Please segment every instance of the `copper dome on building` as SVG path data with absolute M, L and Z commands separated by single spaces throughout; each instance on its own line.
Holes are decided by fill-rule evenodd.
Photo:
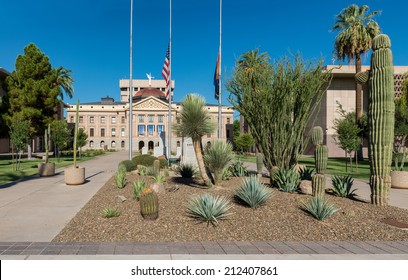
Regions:
M 156 88 L 145 88 L 136 92 L 133 96 L 133 100 L 139 100 L 152 96 L 159 99 L 164 100 L 166 100 L 166 97 L 164 93 L 160 90 Z

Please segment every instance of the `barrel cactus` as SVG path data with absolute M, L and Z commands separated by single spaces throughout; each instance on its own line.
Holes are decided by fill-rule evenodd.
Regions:
M 156 193 L 149 187 L 145 188 L 144 188 L 140 196 L 140 207 L 141 215 L 146 219 L 150 220 L 154 220 L 158 218 L 158 210 L 159 206 L 158 201 L 158 197 Z
M 394 98 L 394 90 L 393 67 L 391 47 L 391 43 L 389 37 L 384 34 L 380 34 L 373 39 L 372 46 L 372 54 L 370 72 L 356 73 L 356 80 L 361 83 L 368 83 L 369 96 L 368 101 L 369 146 L 370 172 L 371 203 L 378 205 L 389 205 L 389 194 L 391 186 L 391 179 L 390 175 L 392 159 L 392 150 L 394 139 L 394 113 L 395 109 Z

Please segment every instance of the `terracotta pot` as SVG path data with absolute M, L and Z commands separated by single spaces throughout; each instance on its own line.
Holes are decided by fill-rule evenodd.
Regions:
M 408 189 L 408 171 L 391 171 L 391 187 L 393 188 Z
M 65 182 L 67 185 L 79 185 L 84 183 L 85 181 L 85 167 L 79 167 L 73 168 L 75 167 L 69 167 L 64 170 L 64 174 Z
M 51 176 L 55 175 L 55 163 L 39 163 L 38 166 L 38 172 L 41 177 L 44 177 Z

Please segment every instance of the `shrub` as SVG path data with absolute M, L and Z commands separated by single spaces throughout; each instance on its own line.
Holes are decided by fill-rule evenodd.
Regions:
M 154 160 L 158 159 L 157 158 L 151 155 L 145 154 L 143 155 L 139 155 L 133 158 L 132 160 L 136 166 L 140 165 L 149 166 L 153 166 Z
M 298 174 L 295 170 L 291 169 L 279 168 L 273 174 L 273 182 L 275 187 L 285 192 L 289 192 L 291 193 L 297 190 L 300 179 Z
M 265 203 L 272 195 L 272 191 L 266 187 L 262 182 L 260 182 L 256 176 L 252 176 L 247 178 L 244 178 L 242 186 L 236 190 L 235 195 L 249 206 L 252 208 L 257 208 L 261 205 Z
M 111 208 L 107 207 L 102 210 L 102 216 L 105 218 L 117 217 L 120 216 L 120 211 L 116 208 Z
M 146 186 L 146 182 L 143 180 L 136 180 L 138 181 L 134 181 L 133 196 L 138 200 L 139 200 L 141 193 Z
M 154 167 L 152 166 L 147 166 L 145 172 L 146 170 L 146 175 L 149 176 L 154 176 Z
M 181 164 L 177 169 L 177 173 L 178 173 L 184 178 L 191 178 L 196 175 L 197 171 L 197 170 L 193 165 L 189 163 L 184 163 L 186 164 Z
M 307 180 L 311 181 L 312 179 L 312 175 L 314 171 L 314 169 L 312 168 L 303 167 L 305 168 L 300 168 L 299 170 L 299 174 L 300 180 Z
M 249 172 L 248 171 L 241 161 L 238 158 L 238 160 L 234 162 L 230 165 L 229 169 L 233 177 L 241 177 L 248 176 Z
M 160 169 L 167 169 L 168 167 L 168 162 L 165 158 L 161 158 L 159 159 L 160 163 Z
M 136 169 L 136 166 L 133 161 L 129 160 L 124 160 L 119 163 L 119 166 L 124 166 L 127 172 L 128 172 L 132 171 Z
M 228 212 L 232 206 L 226 198 L 217 196 L 215 197 L 207 193 L 196 197 L 192 197 L 189 202 L 187 208 L 188 213 L 191 217 L 207 223 L 207 225 L 211 223 L 214 226 L 216 226 L 220 220 L 227 218 L 231 213 Z
M 229 168 L 225 168 L 222 173 L 222 180 L 229 180 L 230 178 L 231 176 L 232 178 L 232 173 Z
M 302 206 L 303 210 L 307 212 L 317 219 L 321 221 L 325 219 L 330 216 L 337 211 L 338 211 L 332 204 L 327 201 L 321 196 L 316 196 L 307 201 L 302 203 Z
M 329 189 L 337 196 L 344 197 L 350 197 L 354 196 L 354 194 L 355 190 L 351 191 L 351 187 L 353 186 L 353 181 L 354 181 L 351 176 L 347 175 L 348 176 L 343 176 L 335 175 L 332 179 L 332 184 L 333 188 Z
M 203 157 L 205 164 L 210 171 L 214 174 L 214 183 L 217 184 L 222 180 L 222 171 L 229 166 L 233 159 L 234 159 L 234 155 L 232 151 L 233 147 L 229 142 L 216 141 L 211 145 L 207 145 Z
M 124 188 L 126 184 L 126 172 L 125 170 L 120 168 L 117 172 L 115 176 L 115 179 L 116 187 L 120 189 Z

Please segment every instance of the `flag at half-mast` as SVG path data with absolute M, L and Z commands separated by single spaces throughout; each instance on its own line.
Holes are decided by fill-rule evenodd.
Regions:
M 169 44 L 166 54 L 162 71 L 162 75 L 166 83 L 166 88 L 165 95 L 167 100 L 169 100 L 171 97 L 171 90 L 170 71 L 170 44 Z
M 214 76 L 214 81 L 215 93 L 215 97 L 218 101 L 219 97 L 220 91 L 220 53 L 218 53 L 218 54 L 215 71 Z

